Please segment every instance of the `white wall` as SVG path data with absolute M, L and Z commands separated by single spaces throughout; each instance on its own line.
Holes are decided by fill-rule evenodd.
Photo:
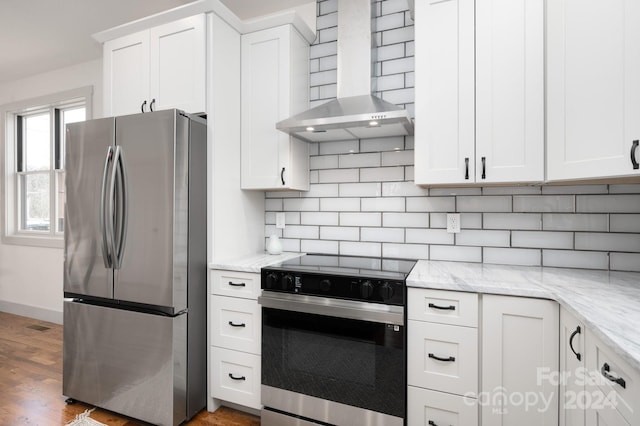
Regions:
M 63 249 L 32 247 L 0 243 L 0 310 L 60 323 L 62 322 L 63 275 Z M 102 113 L 102 60 L 96 60 L 22 79 L 0 84 L 0 105 L 31 99 L 46 95 L 87 86 L 93 86 L 93 117 L 100 117 Z M 4 133 L 0 138 L 0 142 L 4 150 Z

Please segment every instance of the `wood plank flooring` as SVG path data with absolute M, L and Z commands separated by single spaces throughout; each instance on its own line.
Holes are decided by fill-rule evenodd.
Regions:
M 77 415 L 92 407 L 79 403 L 67 405 L 62 394 L 62 326 L 42 321 L 0 312 L 0 425 L 18 425 L 43 426 L 64 425 Z M 214 413 L 208 413 L 205 409 L 185 425 L 194 426 L 260 426 L 259 418 L 245 413 L 222 407 Z M 97 408 L 90 417 L 107 425 L 122 426 L 140 426 L 144 424 Z

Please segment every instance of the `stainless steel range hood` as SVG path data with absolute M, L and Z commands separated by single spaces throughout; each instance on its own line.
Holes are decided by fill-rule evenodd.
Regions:
M 372 69 L 373 65 L 372 54 L 375 50 L 371 39 L 372 27 L 371 0 L 338 0 L 337 80 L 337 99 L 298 114 L 277 123 L 276 128 L 300 139 L 312 142 L 331 141 L 404 135 L 413 135 L 413 123 L 406 110 L 372 95 Z

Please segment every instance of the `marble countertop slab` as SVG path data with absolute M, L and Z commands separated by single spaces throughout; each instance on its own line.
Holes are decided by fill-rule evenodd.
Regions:
M 640 273 L 541 267 L 531 267 L 420 260 L 416 265 L 407 279 L 407 286 L 411 287 L 542 298 L 555 300 L 584 323 L 586 327 L 632 366 L 640 372 Z
M 232 259 L 227 261 L 215 262 L 209 263 L 208 267 L 211 269 L 235 271 L 253 273 L 260 273 L 262 267 L 268 266 L 301 256 L 305 253 L 288 252 L 284 252 L 278 255 L 272 255 L 265 252 L 245 256 L 237 259 Z

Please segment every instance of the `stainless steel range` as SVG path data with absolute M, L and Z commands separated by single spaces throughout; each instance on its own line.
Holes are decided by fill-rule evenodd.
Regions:
M 262 295 L 258 300 L 262 308 L 262 426 L 308 425 L 400 426 L 405 424 L 406 390 L 405 279 L 415 264 L 412 260 L 310 254 L 262 269 Z

